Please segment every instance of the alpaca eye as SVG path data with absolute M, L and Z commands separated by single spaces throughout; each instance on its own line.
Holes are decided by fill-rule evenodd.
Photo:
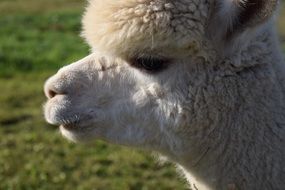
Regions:
M 144 70 L 148 72 L 157 72 L 161 71 L 167 67 L 169 60 L 161 58 L 149 57 L 136 57 L 138 58 L 133 58 L 131 61 L 131 66 L 136 67 L 136 68 Z

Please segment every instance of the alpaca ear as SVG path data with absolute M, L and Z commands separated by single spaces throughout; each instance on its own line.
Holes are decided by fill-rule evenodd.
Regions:
M 214 33 L 212 37 L 217 37 L 221 40 L 225 40 L 231 39 L 237 35 L 250 28 L 254 28 L 268 21 L 272 16 L 275 10 L 279 0 L 217 0 L 215 6 L 214 4 L 212 19 L 209 24 L 210 28 L 210 33 Z

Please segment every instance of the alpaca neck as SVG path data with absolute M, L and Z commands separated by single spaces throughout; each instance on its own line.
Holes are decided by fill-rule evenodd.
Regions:
M 193 65 L 191 71 L 194 71 L 191 76 L 200 76 L 198 84 L 195 77 L 191 82 L 191 96 L 184 105 L 186 111 L 188 116 L 188 128 L 179 133 L 175 137 L 181 146 L 171 149 L 180 151 L 172 154 L 172 159 L 182 167 L 185 174 L 193 189 L 196 187 L 200 190 L 217 189 L 221 190 L 226 189 L 278 189 L 283 182 L 281 170 L 277 168 L 284 167 L 284 144 L 283 140 L 285 133 L 285 84 L 284 80 L 285 72 L 285 68 L 281 61 L 280 56 L 277 51 L 273 52 L 274 48 L 278 49 L 277 45 L 271 37 L 265 34 L 250 44 L 249 48 L 242 55 L 240 65 L 234 65 L 230 60 L 226 60 L 223 65 L 217 68 L 209 68 L 209 63 Z M 265 159 L 266 155 L 269 155 L 270 159 Z

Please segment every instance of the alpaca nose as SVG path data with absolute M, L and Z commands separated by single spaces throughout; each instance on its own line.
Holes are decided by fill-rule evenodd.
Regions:
M 56 85 L 55 80 L 54 82 L 53 77 L 49 78 L 51 79 L 48 79 L 44 86 L 44 92 L 47 98 L 50 99 L 51 99 L 58 95 L 62 95 L 66 93 Z
M 45 93 L 48 99 L 49 98 L 50 99 L 54 97 L 58 94 L 60 94 L 55 91 L 51 89 L 49 89 L 45 91 Z

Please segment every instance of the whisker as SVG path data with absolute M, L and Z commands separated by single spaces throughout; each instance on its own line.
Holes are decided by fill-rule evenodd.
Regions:
M 81 116 L 77 114 L 76 114 L 71 117 L 67 117 L 61 118 L 59 122 L 64 125 L 71 125 L 69 124 L 77 125 L 79 124 L 81 120 Z

